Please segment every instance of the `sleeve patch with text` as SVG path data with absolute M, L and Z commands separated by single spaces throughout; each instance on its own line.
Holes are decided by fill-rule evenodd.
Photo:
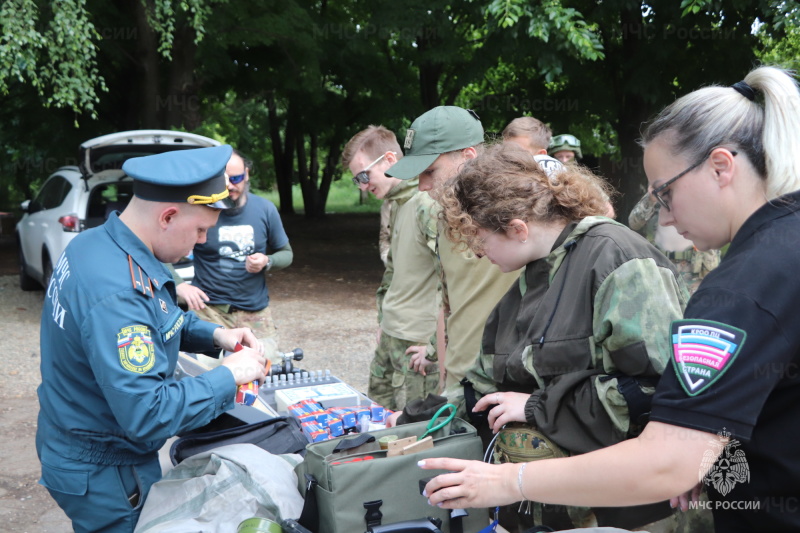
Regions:
M 718 322 L 695 319 L 684 319 L 671 322 L 671 331 L 673 353 L 672 362 L 678 378 L 685 392 L 690 396 L 695 396 L 706 390 L 721 377 L 733 363 L 746 339 L 746 331 Z
M 155 362 L 155 351 L 149 327 L 141 325 L 132 325 L 134 326 L 123 327 L 118 333 L 117 343 L 121 366 L 126 370 L 136 373 L 141 374 L 145 373 L 153 367 Z

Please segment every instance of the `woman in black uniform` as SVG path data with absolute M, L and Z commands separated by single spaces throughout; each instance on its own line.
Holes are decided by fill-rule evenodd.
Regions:
M 666 499 L 705 484 L 718 531 L 800 531 L 800 315 L 797 310 L 800 295 L 800 157 L 800 95 L 795 81 L 783 70 L 761 66 L 732 87 L 708 87 L 686 95 L 661 112 L 643 134 L 644 164 L 650 189 L 660 205 L 660 224 L 673 225 L 701 251 L 731 244 L 721 265 L 707 276 L 690 301 L 683 318 L 663 327 L 671 327 L 672 357 L 654 398 L 649 422 L 640 436 L 585 455 L 519 464 L 492 465 L 446 459 L 427 459 L 421 467 L 453 471 L 433 479 L 425 490 L 432 504 L 448 508 L 482 507 L 529 499 L 549 503 L 591 506 L 637 505 Z

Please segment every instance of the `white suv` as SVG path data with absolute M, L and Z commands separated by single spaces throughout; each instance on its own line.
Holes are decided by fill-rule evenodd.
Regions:
M 124 161 L 130 158 L 160 153 L 173 150 L 217 146 L 219 142 L 201 135 L 165 130 L 136 130 L 105 135 L 80 144 L 79 166 L 62 166 L 48 178 L 35 198 L 21 203 L 24 214 L 16 227 L 16 238 L 19 250 L 20 272 L 20 287 L 24 290 L 35 290 L 47 287 L 55 264 L 71 239 L 81 231 L 103 224 L 112 211 L 122 211 L 132 196 L 132 179 L 120 169 Z M 173 265 L 183 278 L 189 280 L 193 277 L 193 265 L 189 257 Z

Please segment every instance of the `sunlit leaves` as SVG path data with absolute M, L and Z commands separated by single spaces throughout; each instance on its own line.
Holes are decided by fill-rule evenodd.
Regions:
M 709 0 L 682 0 L 681 5 L 682 12 L 682 16 L 686 16 L 690 14 L 697 14 L 701 12 L 707 5 L 711 3 Z
M 200 43 L 205 33 L 205 23 L 212 11 L 212 4 L 227 3 L 222 0 L 140 0 L 146 11 L 149 25 L 158 33 L 160 39 L 158 52 L 169 60 L 174 41 L 177 19 L 181 15 L 187 17 L 190 27 L 195 30 L 195 43 Z
M 494 20 L 499 28 L 506 31 L 517 25 L 522 26 L 529 36 L 548 44 L 552 44 L 556 49 L 583 60 L 595 61 L 604 59 L 603 46 L 599 37 L 599 30 L 597 24 L 587 22 L 581 13 L 575 9 L 562 6 L 560 0 L 546 0 L 537 4 L 526 0 L 491 0 L 486 10 L 489 19 Z M 558 57 L 541 57 L 540 64 L 546 81 L 552 83 L 561 72 L 561 62 Z

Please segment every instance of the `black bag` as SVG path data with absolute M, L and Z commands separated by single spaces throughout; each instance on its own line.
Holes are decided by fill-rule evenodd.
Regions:
M 253 444 L 273 454 L 287 454 L 292 453 L 304 456 L 308 441 L 301 431 L 300 421 L 292 417 L 278 417 L 264 421 L 230 427 L 225 427 L 211 431 L 204 431 L 205 427 L 182 436 L 173 442 L 170 451 L 170 458 L 174 466 L 184 459 L 199 453 L 227 445 L 244 443 Z

